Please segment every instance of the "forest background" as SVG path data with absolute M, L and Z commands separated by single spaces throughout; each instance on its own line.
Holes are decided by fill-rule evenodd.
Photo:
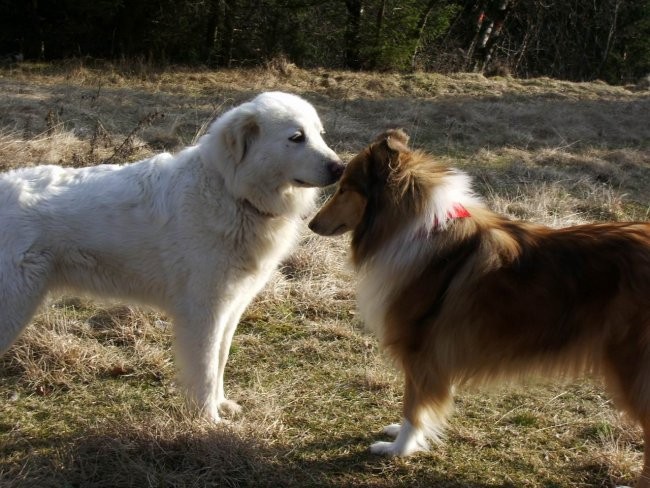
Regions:
M 279 57 L 304 68 L 324 67 L 332 69 L 453 72 L 469 71 L 525 77 L 545 76 L 575 81 L 603 80 L 613 84 L 633 83 L 650 74 L 650 0 L 479 0 L 461 1 L 439 0 L 191 0 L 97 0 L 90 2 L 79 0 L 0 0 L 0 53 L 8 59 L 50 60 L 74 57 L 110 59 L 139 59 L 158 64 L 170 63 L 235 68 L 259 65 Z

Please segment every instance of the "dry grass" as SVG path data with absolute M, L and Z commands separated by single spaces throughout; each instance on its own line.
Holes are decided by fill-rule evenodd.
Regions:
M 610 486 L 631 483 L 640 466 L 642 447 L 638 429 L 618 416 L 598 382 L 588 380 L 570 383 L 536 382 L 489 391 L 460 392 L 446 442 L 429 453 L 406 460 L 376 459 L 366 451 L 383 425 L 400 419 L 400 379 L 381 356 L 374 339 L 364 334 L 355 316 L 353 281 L 345 263 L 347 240 L 318 238 L 305 231 L 302 243 L 245 315 L 234 342 L 226 378 L 231 396 L 244 404 L 244 416 L 216 428 L 188 415 L 176 390 L 170 348 L 170 325 L 165 317 L 154 312 L 75 297 L 53 297 L 18 343 L 0 361 L 0 486 L 30 486 L 438 486 L 442 487 L 577 486 Z M 0 72 L 0 169 L 44 163 L 71 165 L 99 164 L 108 160 L 134 160 L 160 150 L 174 150 L 191 143 L 210 118 L 261 90 L 280 89 L 300 93 L 313 102 L 322 114 L 330 142 L 343 157 L 350 157 L 382 129 L 396 124 L 408 129 L 415 144 L 474 175 L 477 189 L 493 208 L 511 215 L 557 226 L 590 221 L 648 219 L 650 214 L 650 96 L 600 83 L 575 84 L 547 79 L 522 80 L 465 75 L 444 76 L 422 73 L 399 75 L 302 70 L 292 65 L 276 64 L 254 71 L 161 71 L 145 64 L 93 65 L 72 61 L 62 65 L 25 65 Z

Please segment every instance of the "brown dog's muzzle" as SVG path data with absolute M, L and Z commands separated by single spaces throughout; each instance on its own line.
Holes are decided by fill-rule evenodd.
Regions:
M 360 223 L 364 213 L 367 201 L 365 197 L 358 192 L 352 190 L 344 191 L 339 189 L 324 205 L 308 225 L 311 230 L 320 235 L 325 236 L 336 236 L 353 230 Z

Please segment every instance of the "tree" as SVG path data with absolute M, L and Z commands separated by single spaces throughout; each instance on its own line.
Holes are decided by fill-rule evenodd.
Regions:
M 650 0 L 423 0 L 121 0 L 24 0 L 0 0 L 0 58 L 21 51 L 26 59 L 58 59 L 73 56 L 84 56 L 114 59 L 144 57 L 153 62 L 169 62 L 231 67 L 256 65 L 281 55 L 301 66 L 359 69 L 460 71 L 465 70 L 487 73 L 498 63 L 506 65 L 515 76 L 549 76 L 574 80 L 604 79 L 618 84 L 633 81 L 650 73 Z
M 347 12 L 347 18 L 345 34 L 345 61 L 348 68 L 355 69 L 361 68 L 360 49 L 360 34 L 362 5 L 361 0 L 345 0 Z

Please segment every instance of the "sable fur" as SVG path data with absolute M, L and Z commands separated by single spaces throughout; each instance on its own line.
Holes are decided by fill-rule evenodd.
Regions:
M 402 456 L 426 448 L 425 437 L 432 437 L 443 426 L 452 402 L 453 386 L 503 379 L 531 373 L 574 375 L 592 371 L 602 374 L 618 405 L 643 425 L 647 446 L 650 432 L 650 223 L 616 223 L 581 225 L 558 230 L 510 219 L 489 211 L 472 193 L 468 176 L 435 162 L 429 154 L 407 148 L 408 135 L 394 129 L 381 135 L 350 162 L 335 194 L 309 224 L 314 231 L 326 236 L 352 231 L 351 258 L 359 276 L 358 305 L 366 324 L 378 334 L 382 345 L 405 374 L 404 424 L 389 426 L 386 431 L 398 437 L 394 442 L 374 443 L 373 452 Z M 472 215 L 466 218 L 448 218 L 449 210 L 459 203 Z M 639 486 L 650 487 L 650 464 L 647 457 Z

